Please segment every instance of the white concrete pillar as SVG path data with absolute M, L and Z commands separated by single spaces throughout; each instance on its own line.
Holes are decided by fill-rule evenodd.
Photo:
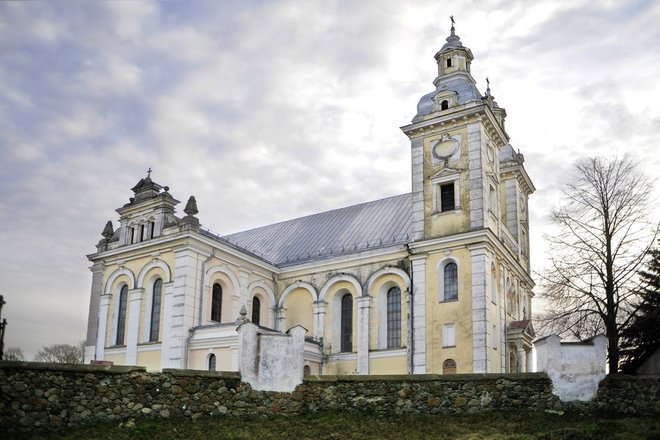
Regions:
M 231 320 L 239 319 L 241 307 L 246 305 L 246 309 L 248 309 L 247 305 L 249 300 L 248 295 L 249 278 L 250 272 L 246 269 L 241 267 L 238 271 L 239 288 L 238 292 L 234 292 L 232 295 L 232 313 Z
M 140 313 L 142 296 L 144 289 L 140 288 L 136 289 L 128 290 L 128 315 L 125 362 L 128 365 L 136 365 L 137 361 L 137 356 L 138 332 L 140 320 Z
M 167 283 L 163 283 L 162 298 L 163 303 L 162 327 L 163 331 L 161 337 L 161 369 L 166 368 L 171 368 L 169 361 L 170 348 L 171 344 L 172 311 L 173 293 L 174 282 L 169 282 Z
M 110 299 L 111 295 L 102 295 L 100 298 L 98 318 L 98 328 L 96 346 L 96 360 L 104 360 L 104 352 L 107 329 L 108 316 L 108 312 Z
M 532 359 L 533 361 L 532 350 L 530 349 L 526 349 L 525 351 L 526 359 L 525 372 L 532 372 L 533 370 Z
M 486 262 L 485 247 L 480 246 L 470 249 L 471 257 L 471 263 L 472 281 L 471 285 L 472 309 L 472 321 L 473 373 L 488 373 L 488 343 L 487 338 L 488 326 L 487 313 L 486 270 Z M 468 293 L 459 291 L 459 295 Z
M 526 362 L 525 355 L 525 351 L 523 346 L 522 341 L 517 341 L 516 344 L 516 363 L 517 363 L 515 372 L 525 372 L 524 367 Z
M 286 309 L 282 307 L 278 309 L 277 308 L 276 314 L 275 329 L 279 331 L 284 331 L 287 329 L 284 329 L 285 324 L 286 310 Z
M 361 296 L 357 298 L 358 312 L 357 347 L 357 374 L 369 374 L 369 322 L 371 303 L 371 297 L 367 296 Z
M 422 256 L 412 256 L 413 284 L 413 295 L 412 312 L 413 316 L 412 329 L 413 333 L 412 338 L 413 345 L 412 356 L 412 364 L 413 374 L 426 374 L 426 318 L 425 314 L 426 296 L 426 255 Z
M 326 308 L 327 304 L 325 301 L 317 301 L 313 303 L 313 323 L 314 327 L 312 333 L 313 338 L 316 340 L 320 340 L 323 336 L 324 321 L 326 312 Z

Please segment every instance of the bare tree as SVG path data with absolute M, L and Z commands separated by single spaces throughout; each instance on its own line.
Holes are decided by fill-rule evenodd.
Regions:
M 542 297 L 547 300 L 547 311 L 536 317 L 543 331 L 572 336 L 581 339 L 604 333 L 608 338 L 608 362 L 611 373 L 619 370 L 619 340 L 622 329 L 626 328 L 637 306 L 635 286 L 637 275 L 658 232 L 658 224 L 649 220 L 649 204 L 654 184 L 640 172 L 639 167 L 628 155 L 620 159 L 592 158 L 576 163 L 574 179 L 563 188 L 564 204 L 552 213 L 559 232 L 556 236 L 545 236 L 550 242 L 550 266 L 542 276 Z
M 56 344 L 44 347 L 40 350 L 38 352 L 34 359 L 34 360 L 39 362 L 62 363 L 69 363 L 80 364 L 84 362 L 84 352 L 82 349 L 80 344 L 76 345 L 66 344 Z
M 2 360 L 11 361 L 24 361 L 25 359 L 24 353 L 20 347 L 9 347 L 4 353 Z

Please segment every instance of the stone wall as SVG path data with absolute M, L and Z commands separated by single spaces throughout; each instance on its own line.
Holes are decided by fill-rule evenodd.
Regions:
M 660 387 L 660 377 L 609 376 L 603 383 L 597 398 L 591 402 L 563 403 L 551 392 L 552 384 L 545 374 L 537 373 L 501 375 L 497 374 L 441 376 L 435 375 L 393 376 L 321 376 L 308 378 L 291 393 L 255 391 L 247 384 L 241 382 L 238 374 L 187 370 L 165 370 L 161 373 L 148 373 L 142 367 L 118 367 L 10 362 L 0 362 L 0 432 L 41 430 L 56 427 L 76 426 L 97 421 L 178 417 L 268 415 L 293 415 L 326 410 L 387 414 L 449 414 L 520 410 L 542 411 L 546 410 L 613 411 L 632 414 L 660 414 L 660 400 L 657 394 Z

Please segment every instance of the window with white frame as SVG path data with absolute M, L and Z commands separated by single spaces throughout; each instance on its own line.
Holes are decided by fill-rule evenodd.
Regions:
M 456 262 L 452 260 L 449 260 L 440 266 L 439 270 L 441 291 L 440 298 L 441 301 L 453 301 L 458 299 L 458 268 Z
M 159 340 L 160 317 L 161 313 L 162 291 L 162 279 L 158 278 L 153 285 L 152 300 L 151 305 L 150 328 L 149 341 L 154 342 Z
M 116 345 L 124 345 L 125 334 L 126 320 L 127 308 L 128 290 L 128 286 L 124 285 L 121 289 L 119 295 L 117 319 Z
M 443 325 L 442 333 L 443 347 L 456 347 L 456 331 L 454 323 L 450 323 Z
M 221 321 L 222 309 L 222 286 L 218 283 L 214 283 L 212 290 L 211 315 L 211 320 L 219 322 Z
M 349 292 L 342 296 L 341 301 L 340 342 L 340 352 L 352 352 L 353 320 L 353 305 L 352 296 Z
M 261 306 L 261 302 L 259 298 L 256 296 L 254 296 L 252 302 L 252 318 L 251 322 L 252 322 L 257 325 L 260 325 Z
M 460 209 L 459 184 L 459 174 L 452 174 L 454 175 L 440 177 L 432 180 L 433 196 L 433 208 L 435 213 L 442 213 L 455 211 Z
M 208 360 L 208 370 L 211 371 L 216 371 L 216 358 L 215 354 L 210 354 Z
M 397 285 L 388 290 L 387 295 L 387 348 L 397 348 L 401 346 L 401 290 Z

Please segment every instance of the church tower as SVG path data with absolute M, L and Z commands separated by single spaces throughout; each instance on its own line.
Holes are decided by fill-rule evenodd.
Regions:
M 528 324 L 533 283 L 529 274 L 526 199 L 535 190 L 524 169 L 522 155 L 514 153 L 505 130 L 506 111 L 498 105 L 491 93 L 488 79 L 485 94 L 480 92 L 471 73 L 472 51 L 464 46 L 456 32 L 453 17 L 451 31 L 442 48 L 436 53 L 437 75 L 433 82 L 436 89 L 420 98 L 412 123 L 401 128 L 411 141 L 412 170 L 411 257 L 413 288 L 411 292 L 412 335 L 410 341 L 412 373 L 445 373 L 453 370 L 480 373 L 525 370 L 533 331 Z M 525 329 L 525 335 L 519 331 L 514 342 L 510 332 L 512 327 Z

